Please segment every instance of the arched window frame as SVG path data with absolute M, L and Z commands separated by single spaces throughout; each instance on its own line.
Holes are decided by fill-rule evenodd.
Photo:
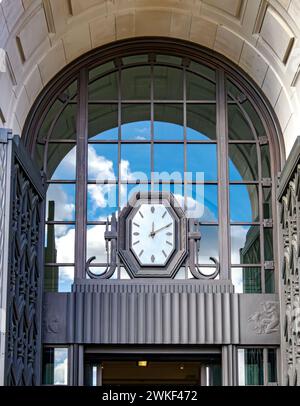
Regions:
M 88 72 L 97 66 L 113 60 L 117 70 L 123 69 L 120 63 L 121 57 L 139 54 L 154 54 L 178 55 L 185 61 L 192 60 L 216 70 L 217 141 L 218 146 L 219 226 L 219 244 L 221 271 L 221 278 L 226 279 L 230 278 L 231 270 L 237 266 L 231 264 L 230 257 L 230 232 L 228 160 L 222 157 L 228 157 L 228 147 L 235 142 L 228 141 L 227 102 L 227 94 L 226 81 L 228 80 L 241 89 L 260 117 L 269 139 L 261 139 L 257 137 L 255 141 L 258 153 L 265 142 L 269 145 L 271 160 L 271 171 L 273 218 L 274 263 L 278 265 L 278 251 L 276 247 L 277 236 L 276 201 L 275 197 L 276 177 L 284 160 L 284 146 L 279 124 L 269 103 L 249 77 L 226 59 L 213 51 L 182 41 L 156 38 L 138 39 L 122 41 L 100 48 L 80 58 L 65 69 L 55 77 L 42 93 L 31 110 L 24 128 L 23 135 L 27 148 L 34 158 L 35 147 L 38 140 L 38 133 L 47 113 L 49 104 L 61 94 L 61 89 L 66 88 L 77 78 L 79 86 L 78 96 L 77 131 L 77 162 L 83 163 L 77 168 L 76 179 L 76 207 L 75 272 L 75 278 L 85 278 L 86 248 L 86 231 L 87 179 L 88 90 Z M 261 247 L 263 247 L 263 232 L 265 227 L 260 207 L 261 220 L 259 225 Z M 259 193 L 262 202 L 263 180 L 260 172 Z M 266 264 L 262 255 L 260 267 L 272 268 L 272 264 Z M 265 277 L 262 271 L 262 291 L 265 291 Z M 243 110 L 242 100 L 236 100 L 237 105 Z M 249 116 L 250 125 L 255 135 L 255 129 Z M 183 63 L 182 69 L 185 73 L 187 68 Z M 150 65 L 155 62 L 149 59 Z

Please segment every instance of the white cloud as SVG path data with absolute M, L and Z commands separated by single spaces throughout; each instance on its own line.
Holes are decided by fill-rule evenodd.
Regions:
M 73 216 L 75 208 L 74 203 L 70 203 L 69 200 L 70 198 L 61 185 L 51 185 L 48 190 L 47 197 L 46 218 L 48 218 L 48 201 L 55 201 L 55 217 L 58 219 L 68 221 L 72 220 L 74 216 Z
M 114 171 L 113 162 L 109 160 L 103 156 L 99 155 L 97 155 L 95 148 L 90 145 L 89 145 L 88 149 L 89 163 L 89 172 L 91 176 L 92 177 L 97 180 L 98 179 L 102 181 L 103 179 L 110 180 L 115 180 L 116 177 Z
M 67 229 L 65 233 L 62 235 L 56 235 L 55 237 L 55 241 L 57 252 L 57 262 L 60 263 L 73 263 L 74 261 L 74 253 L 75 249 L 74 245 L 75 237 L 75 230 L 76 229 L 72 228 L 71 229 Z

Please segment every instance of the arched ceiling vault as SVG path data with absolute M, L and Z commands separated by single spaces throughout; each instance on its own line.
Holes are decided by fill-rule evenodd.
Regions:
M 278 116 L 284 136 L 287 154 L 289 152 L 296 137 L 300 132 L 300 49 L 299 45 L 300 31 L 300 0 L 87 0 L 0 0 L 0 125 L 13 128 L 14 132 L 21 133 L 27 115 L 37 96 L 46 84 L 65 66 L 76 58 L 92 49 L 119 39 L 146 36 L 161 36 L 179 38 L 203 45 L 224 55 L 245 70 L 263 90 Z M 4 56 L 7 64 L 2 64 Z

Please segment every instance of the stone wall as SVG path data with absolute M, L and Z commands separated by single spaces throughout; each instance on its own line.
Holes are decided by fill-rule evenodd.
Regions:
M 21 133 L 27 115 L 38 94 L 54 75 L 66 65 L 89 50 L 116 40 L 141 36 L 162 36 L 180 38 L 204 45 L 224 55 L 237 64 L 251 76 L 262 89 L 277 113 L 284 135 L 286 150 L 288 154 L 300 129 L 299 113 L 300 81 L 300 48 L 298 44 L 300 33 L 300 2 L 295 0 L 122 0 L 1 0 L 0 5 L 0 48 L 5 49 L 0 54 L 6 58 L 6 70 L 2 65 L 0 60 L 0 83 L 0 126 L 12 127 L 15 133 Z

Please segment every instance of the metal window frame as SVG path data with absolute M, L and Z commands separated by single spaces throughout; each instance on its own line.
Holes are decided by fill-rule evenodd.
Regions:
M 68 99 L 63 106 L 62 111 L 68 103 L 76 103 L 78 107 L 77 116 L 77 162 L 76 189 L 76 241 L 75 246 L 76 278 L 85 278 L 86 244 L 86 227 L 88 223 L 86 218 L 87 194 L 86 185 L 90 182 L 87 177 L 87 145 L 93 142 L 88 140 L 88 103 L 95 104 L 118 104 L 118 120 L 119 134 L 117 142 L 118 148 L 118 162 L 121 157 L 121 143 L 125 143 L 121 138 L 121 107 L 123 103 L 149 104 L 149 100 L 122 100 L 121 89 L 122 70 L 135 66 L 144 66 L 148 63 L 140 63 L 123 66 L 120 58 L 137 54 L 149 54 L 148 65 L 151 69 L 151 140 L 146 142 L 151 145 L 151 170 L 154 166 L 153 153 L 155 144 L 184 143 L 184 162 L 185 170 L 187 165 L 186 150 L 188 144 L 216 144 L 218 157 L 218 173 L 219 215 L 220 249 L 221 278 L 226 279 L 230 276 L 231 263 L 230 258 L 230 231 L 229 184 L 253 184 L 249 182 L 230 182 L 228 164 L 228 149 L 230 145 L 245 144 L 256 144 L 258 160 L 259 180 L 252 183 L 258 185 L 260 201 L 260 233 L 261 265 L 261 270 L 263 291 L 265 290 L 264 267 L 264 231 L 262 204 L 263 182 L 261 170 L 261 164 L 260 143 L 258 139 L 237 141 L 228 139 L 227 110 L 227 104 L 237 104 L 237 100 L 227 100 L 226 80 L 228 79 L 241 89 L 252 105 L 262 122 L 268 135 L 271 160 L 272 186 L 272 210 L 274 218 L 273 234 L 274 248 L 274 261 L 278 264 L 277 228 L 275 194 L 276 176 L 284 160 L 284 142 L 278 121 L 268 101 L 257 89 L 257 87 L 247 74 L 240 72 L 239 68 L 217 53 L 185 41 L 153 37 L 119 41 L 90 52 L 67 67 L 51 81 L 33 107 L 27 119 L 24 129 L 23 135 L 27 148 L 33 156 L 38 136 L 38 131 L 47 113 L 47 109 L 52 101 L 61 94 L 61 89 L 70 85 L 74 80 L 78 79 L 78 101 Z M 184 140 L 154 140 L 153 126 L 154 114 L 154 103 L 173 103 L 184 105 Z M 216 104 L 216 120 L 217 136 L 215 141 L 201 142 L 187 140 L 186 133 L 187 120 L 186 113 L 186 105 L 193 104 Z M 186 100 L 186 72 L 191 71 L 188 63 L 191 59 L 216 71 L 216 100 Z M 88 94 L 89 71 L 99 65 L 115 60 L 114 71 L 118 73 L 118 100 L 95 100 L 89 101 Z M 154 100 L 153 65 L 175 67 L 182 70 L 184 78 L 183 100 Z M 154 54 L 176 55 L 181 56 L 183 62 L 181 66 L 156 61 Z M 74 183 L 74 181 L 62 181 L 58 180 L 50 183 Z M 95 143 L 113 143 L 110 139 Z M 119 188 L 122 182 L 119 175 L 117 183 Z M 95 81 L 100 77 L 94 77 L 91 81 Z M 255 131 L 250 119 L 250 127 Z M 151 188 L 155 183 L 151 178 Z M 67 142 L 76 144 L 72 139 Z M 50 143 L 59 141 L 52 139 Z

